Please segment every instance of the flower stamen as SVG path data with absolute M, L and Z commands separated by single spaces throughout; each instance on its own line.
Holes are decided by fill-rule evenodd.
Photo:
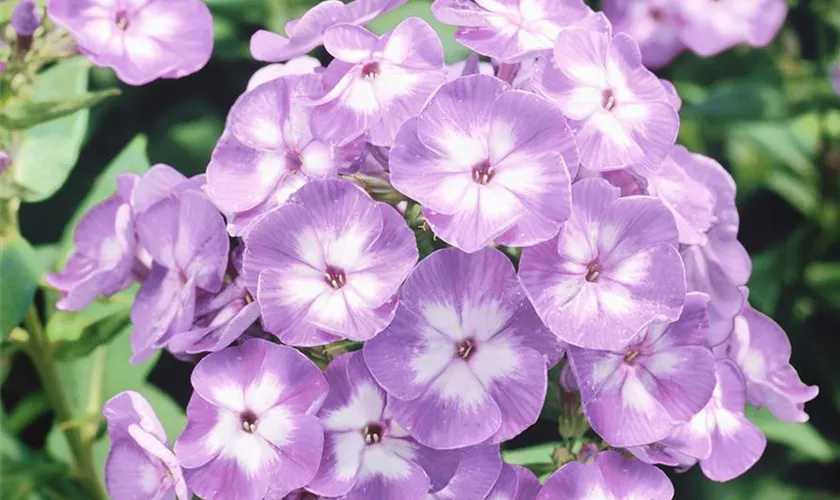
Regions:
M 332 286 L 332 288 L 337 290 L 343 287 L 346 283 L 346 276 L 343 270 L 328 265 L 324 275 L 326 281 Z

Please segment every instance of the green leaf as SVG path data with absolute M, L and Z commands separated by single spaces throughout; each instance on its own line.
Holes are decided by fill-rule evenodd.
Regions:
M 749 79 L 726 79 L 705 89 L 699 86 L 680 83 L 679 88 L 684 104 L 680 114 L 686 118 L 703 118 L 709 120 L 746 120 L 783 118 L 787 115 L 786 100 L 781 88 L 764 81 Z
M 77 161 L 87 127 L 89 112 L 86 108 L 74 113 L 30 128 L 22 132 L 20 144 L 13 167 L 14 182 L 22 192 L 22 197 L 25 201 L 34 202 L 46 199 L 53 195 L 64 183 Z M 76 98 L 86 93 L 90 64 L 85 58 L 79 57 L 58 63 L 40 74 L 33 87 L 35 96 L 41 101 Z
M 535 463 L 552 463 L 552 455 L 555 449 L 560 446 L 565 446 L 560 442 L 549 442 L 527 447 L 511 450 L 506 450 L 502 451 L 502 456 L 505 462 L 513 464 L 517 464 L 521 465 Z
M 836 262 L 815 262 L 808 265 L 804 273 L 806 283 L 815 291 L 818 296 L 831 304 L 836 310 L 840 310 L 840 263 Z
M 120 89 L 107 89 L 100 91 L 85 94 L 69 99 L 61 99 L 12 105 L 7 106 L 0 114 L 0 124 L 10 129 L 26 129 L 36 125 L 69 115 L 78 111 L 92 107 L 106 99 L 120 94 Z
M 454 36 L 457 27 L 443 24 L 434 17 L 431 12 L 431 3 L 425 0 L 414 0 L 396 9 L 380 16 L 369 24 L 369 29 L 373 32 L 381 35 L 391 30 L 408 17 L 418 17 L 428 23 L 439 35 L 442 43 L 447 63 L 453 63 L 464 59 L 470 54 L 470 50 L 456 42 Z
M 119 293 L 107 299 L 102 299 L 95 302 L 81 311 L 57 311 L 49 319 L 46 329 L 48 337 L 53 344 L 55 355 L 58 359 L 65 360 L 83 357 L 91 353 L 96 347 L 109 341 L 131 322 L 129 314 L 137 290 L 136 286 Z
M 147 154 L 147 138 L 143 135 L 138 135 L 127 144 L 111 161 L 108 165 L 97 177 L 92 187 L 75 211 L 62 236 L 62 244 L 67 250 L 72 241 L 73 233 L 78 222 L 91 208 L 114 194 L 117 186 L 116 179 L 119 174 L 130 173 L 142 175 L 151 167 Z
M 786 445 L 808 459 L 825 463 L 833 461 L 836 456 L 835 451 L 830 443 L 809 423 L 789 423 L 778 420 L 766 408 L 758 409 L 748 406 L 746 411 L 747 417 L 761 429 L 770 441 Z
M 31 303 L 38 285 L 40 273 L 40 268 L 34 251 L 28 242 L 22 237 L 18 235 L 0 238 L 0 303 L 0 334 L 3 338 L 22 321 Z

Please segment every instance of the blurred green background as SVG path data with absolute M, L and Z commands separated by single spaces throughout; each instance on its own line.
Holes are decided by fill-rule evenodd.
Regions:
M 806 383 L 820 385 L 820 395 L 806 406 L 812 421 L 801 425 L 781 424 L 764 412 L 751 413 L 771 441 L 761 462 L 741 478 L 725 484 L 710 483 L 696 469 L 673 477 L 678 499 L 840 499 L 840 315 L 840 100 L 831 88 L 826 69 L 840 54 L 840 0 L 793 0 L 786 25 L 771 46 L 760 50 L 741 46 L 708 60 L 685 53 L 658 74 L 674 82 L 684 100 L 680 144 L 719 160 L 736 178 L 741 222 L 740 238 L 754 260 L 749 298 L 754 306 L 776 319 L 789 334 L 793 347 L 793 363 Z M 146 139 L 151 163 L 165 162 L 190 175 L 203 172 L 225 121 L 227 111 L 259 64 L 248 57 L 249 36 L 260 27 L 282 32 L 282 26 L 312 5 L 313 1 L 263 0 L 207 0 L 214 14 L 216 42 L 212 61 L 199 73 L 179 80 L 160 80 L 140 88 L 121 85 L 109 70 L 93 69 L 91 87 L 96 90 L 120 85 L 123 95 L 93 108 L 83 149 L 67 183 L 50 199 L 21 207 L 22 234 L 34 245 L 46 268 L 52 265 L 66 225 L 111 160 L 139 134 L 136 151 Z M 45 449 L 60 460 L 68 454 L 62 440 L 54 430 L 32 366 L 25 357 L 5 350 L 2 359 L 4 421 L 3 454 L 5 482 L 14 474 L 42 466 L 45 476 L 19 476 L 35 489 L 56 479 L 56 465 L 42 454 Z M 181 409 L 190 395 L 189 366 L 166 355 L 141 367 L 129 367 L 124 334 L 83 362 L 64 362 L 60 372 L 73 393 L 86 390 L 89 364 L 105 364 L 104 395 L 131 386 L 147 394 L 173 436 L 184 423 Z M 410 14 L 423 17 L 439 29 L 450 62 L 462 59 L 467 52 L 452 41 L 452 29 L 434 23 L 425 0 L 414 1 L 376 21 L 371 29 L 382 33 Z M 559 439 L 553 422 L 541 422 L 513 443 L 514 447 Z M 99 461 L 108 449 L 106 440 L 93 449 Z

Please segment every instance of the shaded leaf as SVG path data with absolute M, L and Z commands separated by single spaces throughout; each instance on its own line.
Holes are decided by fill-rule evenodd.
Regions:
M 40 273 L 40 268 L 34 250 L 24 238 L 18 235 L 12 235 L 0 239 L 0 295 L 0 334 L 3 338 L 22 321 L 31 303 L 38 285 Z
M 33 103 L 27 103 L 7 106 L 0 115 L 0 124 L 10 129 L 26 129 L 42 123 L 66 116 L 80 110 L 92 107 L 106 99 L 120 94 L 120 89 L 108 89 L 81 95 L 69 99 L 44 101 Z
M 87 127 L 89 112 L 87 108 L 68 115 L 27 129 L 21 133 L 21 141 L 16 153 L 13 171 L 15 184 L 22 190 L 22 198 L 29 202 L 41 201 L 50 197 L 63 185 L 77 161 Z M 85 58 L 79 57 L 60 62 L 40 74 L 33 87 L 34 95 L 41 101 L 75 98 L 86 93 L 90 64 Z
M 775 418 L 766 408 L 758 409 L 748 406 L 746 410 L 747 417 L 761 429 L 770 441 L 785 445 L 809 459 L 821 462 L 831 462 L 836 456 L 835 451 L 830 443 L 809 423 L 791 423 L 783 422 Z

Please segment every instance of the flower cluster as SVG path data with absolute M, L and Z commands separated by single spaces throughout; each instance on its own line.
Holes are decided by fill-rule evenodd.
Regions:
M 767 46 L 780 30 L 787 15 L 788 3 L 784 0 L 757 0 L 746 2 L 735 0 L 605 0 L 604 12 L 613 24 L 615 30 L 627 33 L 637 39 L 646 65 L 653 68 L 664 66 L 686 48 L 703 57 L 713 56 L 741 43 L 746 43 L 755 47 Z
M 403 2 L 390 0 L 357 0 L 348 4 L 325 1 L 286 27 L 288 38 L 262 31 L 252 38 L 252 52 L 260 61 L 291 61 L 262 69 L 234 104 L 205 175 L 187 178 L 163 164 L 142 176 L 122 175 L 117 192 L 86 215 L 76 231 L 76 250 L 64 271 L 48 279 L 63 294 L 58 308 L 74 310 L 140 282 L 132 312 L 134 361 L 161 349 L 195 362 L 187 427 L 171 451 L 151 409 L 136 393 L 120 394 L 105 406 L 113 445 L 107 470 L 108 488 L 117 500 L 143 490 L 150 497 L 260 500 L 285 498 L 484 499 L 672 498 L 674 488 L 656 464 L 686 469 L 698 463 L 706 477 L 721 482 L 742 474 L 756 462 L 766 446 L 763 433 L 744 416 L 746 404 L 767 408 L 782 421 L 805 421 L 803 406 L 818 390 L 803 384 L 789 362 L 790 346 L 784 331 L 746 302 L 751 260 L 739 242 L 734 181 L 717 162 L 676 145 L 680 100 L 674 88 L 644 67 L 638 41 L 577 0 L 436 0 L 431 9 L 439 21 L 459 26 L 456 39 L 492 63 L 471 59 L 447 68 L 439 38 L 426 22 L 411 17 L 380 37 L 361 26 Z M 179 0 L 165 9 L 152 0 L 137 10 L 61 10 L 63 2 L 52 0 L 52 14 L 78 36 L 81 48 L 134 82 L 186 72 L 203 57 L 197 47 L 206 31 L 179 30 L 179 20 L 205 15 L 191 0 Z M 537 422 L 545 402 L 552 368 L 562 362 L 563 392 L 573 393 L 596 438 L 541 486 L 532 471 L 502 462 L 498 447 Z M 740 34 L 710 38 L 736 44 L 747 26 L 763 25 L 745 39 L 760 44 L 772 30 L 733 2 L 711 2 L 680 35 L 688 45 L 710 26 Z M 104 35 L 91 36 L 100 14 L 124 19 Z M 333 58 L 327 67 L 302 54 L 322 44 Z M 189 41 L 182 51 L 161 57 L 152 48 L 173 47 L 166 35 Z M 430 253 L 416 242 L 432 233 L 441 240 Z M 164 42 L 137 41 L 153 31 Z M 142 476 L 126 472 L 142 463 Z M 718 22 L 728 8 L 730 25 Z

